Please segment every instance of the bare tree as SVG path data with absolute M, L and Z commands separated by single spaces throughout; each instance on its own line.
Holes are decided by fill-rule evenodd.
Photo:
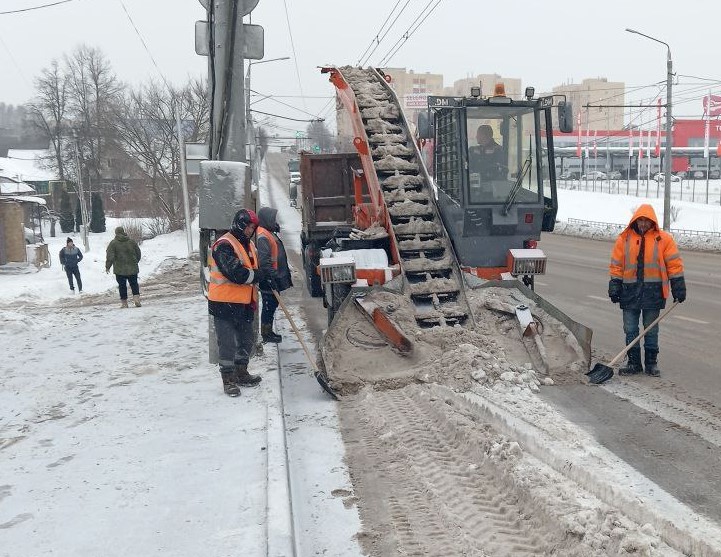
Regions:
M 332 134 L 323 120 L 313 120 L 307 127 L 307 134 L 313 144 L 318 145 L 322 152 L 329 152 L 332 150 L 334 139 Z
M 93 182 L 98 183 L 102 177 L 102 164 L 107 143 L 112 138 L 114 106 L 120 98 L 124 88 L 123 84 L 119 81 L 105 55 L 97 48 L 81 45 L 70 55 L 65 55 L 65 62 L 68 87 L 68 102 L 73 115 L 73 132 L 78 144 L 80 163 L 88 183 L 88 190 L 92 192 Z
M 67 132 L 66 119 L 68 111 L 68 83 L 67 78 L 61 69 L 57 60 L 53 60 L 49 68 L 43 69 L 40 76 L 35 81 L 36 97 L 27 107 L 31 126 L 49 139 L 52 152 L 47 164 L 57 171 L 60 180 L 65 180 L 65 167 L 63 155 L 63 150 Z
M 198 82 L 191 82 L 180 90 L 170 89 L 153 82 L 125 95 L 116 113 L 118 140 L 125 152 L 139 163 L 148 180 L 148 185 L 154 201 L 168 222 L 172 231 L 183 227 L 182 196 L 176 117 L 176 112 L 180 116 L 182 132 L 186 141 L 203 141 L 207 135 L 208 123 L 208 107 L 205 91 Z

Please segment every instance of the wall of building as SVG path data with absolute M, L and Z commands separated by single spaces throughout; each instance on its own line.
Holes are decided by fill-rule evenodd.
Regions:
M 27 258 L 23 226 L 24 213 L 21 203 L 7 202 L 0 201 L 0 237 L 0 264 L 4 264 L 10 262 L 25 262 Z
M 517 78 L 504 77 L 498 74 L 480 74 L 474 77 L 454 81 L 453 86 L 445 88 L 445 94 L 451 96 L 469 96 L 471 87 L 481 86 L 481 96 L 486 97 L 493 96 L 496 84 L 503 83 L 505 88 L 506 96 L 515 99 L 521 99 L 523 94 L 522 81 Z
M 624 125 L 624 109 L 620 107 L 586 108 L 586 105 L 621 105 L 625 104 L 625 84 L 621 82 L 613 82 L 605 78 L 593 78 L 585 79 L 579 84 L 564 84 L 552 88 L 552 94 L 564 94 L 572 104 L 576 113 L 580 111 L 582 129 L 598 130 L 603 129 L 622 129 Z

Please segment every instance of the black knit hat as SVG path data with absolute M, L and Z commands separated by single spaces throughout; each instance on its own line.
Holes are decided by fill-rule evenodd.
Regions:
M 67 237 L 66 244 L 71 243 L 73 243 L 73 239 L 69 237 Z

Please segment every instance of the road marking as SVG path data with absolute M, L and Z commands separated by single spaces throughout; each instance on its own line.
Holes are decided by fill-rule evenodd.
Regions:
M 593 295 L 588 295 L 587 297 L 595 300 L 604 301 L 604 302 L 610 300 L 606 297 L 602 297 Z
M 673 316 L 677 319 L 683 320 L 694 323 L 699 324 L 709 324 L 708 322 L 701 320 L 693 318 L 682 316 L 677 316 Z

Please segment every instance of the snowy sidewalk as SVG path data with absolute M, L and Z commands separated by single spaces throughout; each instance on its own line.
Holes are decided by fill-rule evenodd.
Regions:
M 122 311 L 111 305 L 10 310 L 0 308 L 0 318 L 4 323 L 0 351 L 11 356 L 3 365 L 0 403 L 0 556 L 51 555 L 95 556 L 99 555 L 242 556 L 267 555 L 272 548 L 290 547 L 289 502 L 282 487 L 287 481 L 280 425 L 282 421 L 276 351 L 271 349 L 251 363 L 251 370 L 265 377 L 259 389 L 245 389 L 238 400 L 223 395 L 217 369 L 207 362 L 207 307 L 201 295 L 150 300 L 141 307 Z M 344 506 L 329 493 L 343 485 L 342 450 L 333 403 L 322 401 L 317 389 L 307 400 L 302 390 L 313 387 L 305 376 L 302 388 L 291 388 L 294 407 L 307 413 L 286 416 L 293 429 L 292 458 L 302 470 L 296 495 L 299 499 L 301 533 L 315 534 L 304 521 L 305 512 L 322 521 L 317 502 Z M 318 450 L 316 432 L 325 428 L 335 440 L 333 452 L 309 465 L 304 458 Z M 343 520 L 336 512 L 331 521 Z

